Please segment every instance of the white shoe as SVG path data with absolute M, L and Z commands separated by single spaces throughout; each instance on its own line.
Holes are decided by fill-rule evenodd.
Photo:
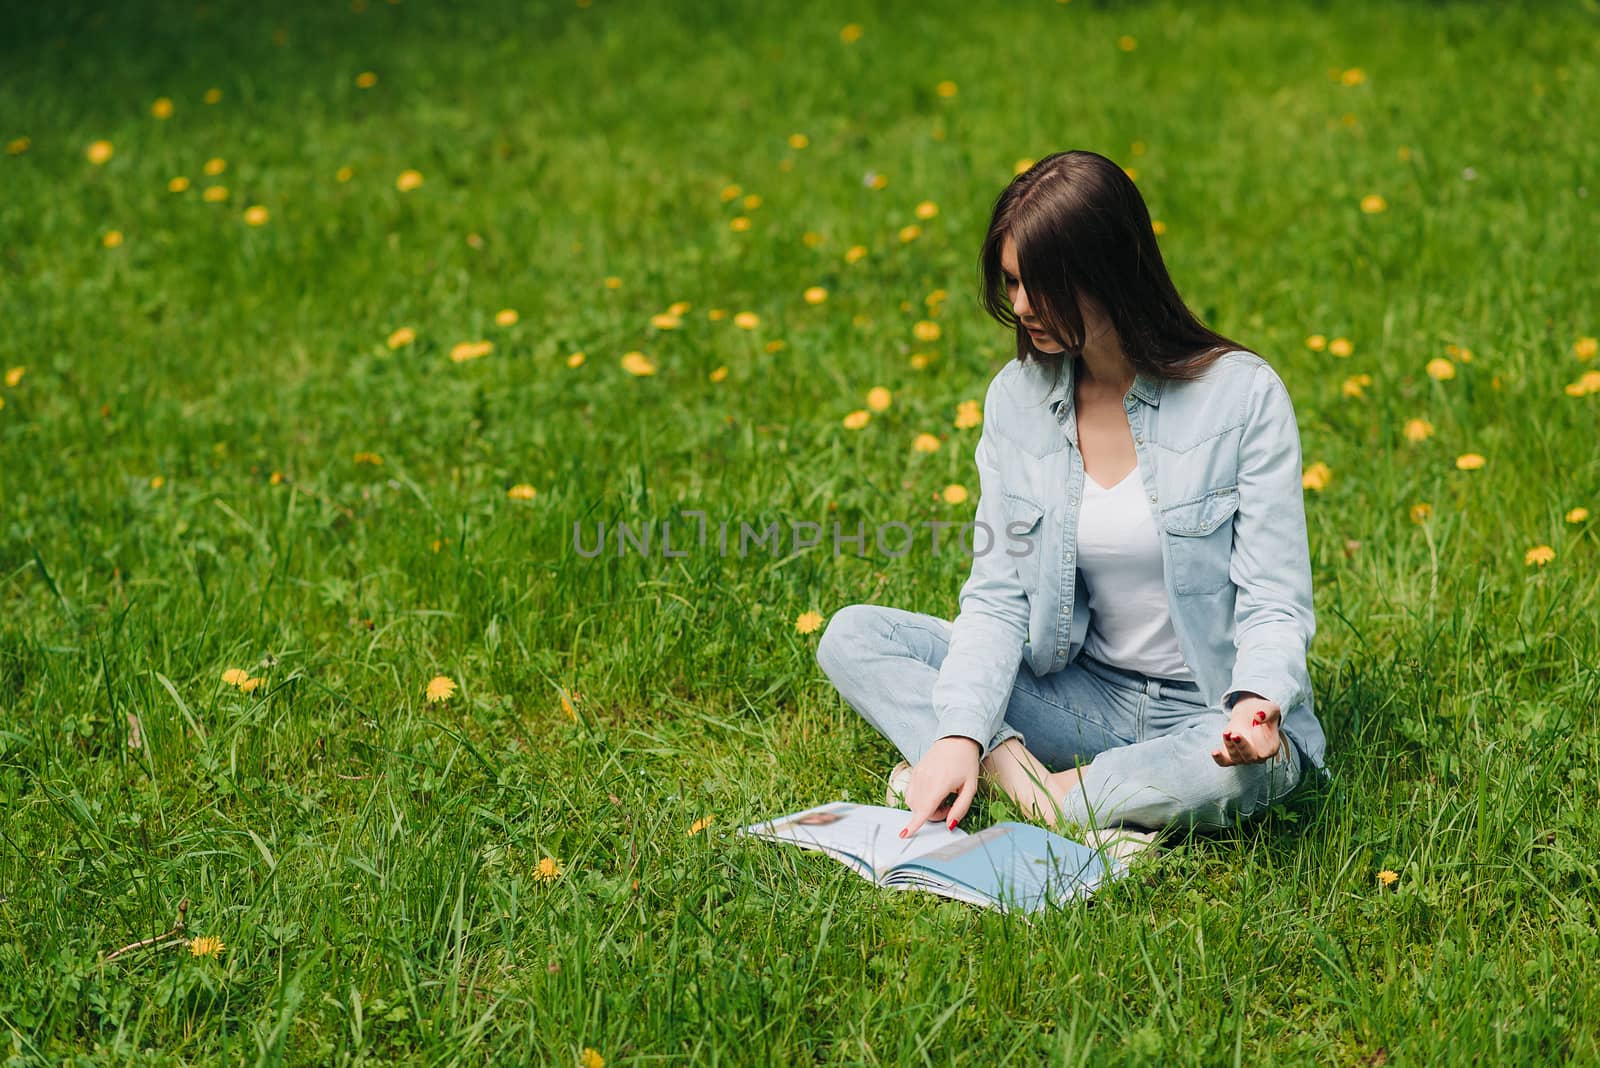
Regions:
M 912 768 L 908 762 L 901 760 L 891 771 L 888 778 L 888 784 L 885 803 L 888 807 L 905 808 L 909 807 L 906 797 L 906 792 L 909 788 Z
M 1134 857 L 1154 847 L 1157 836 L 1155 832 L 1141 832 L 1121 827 L 1096 829 L 1090 828 L 1083 830 L 1083 843 L 1104 853 L 1110 858 L 1126 863 Z

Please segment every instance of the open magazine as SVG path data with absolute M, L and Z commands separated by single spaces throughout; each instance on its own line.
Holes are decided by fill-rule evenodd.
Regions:
M 1004 821 L 973 834 L 930 822 L 906 839 L 897 836 L 910 817 L 907 810 L 837 801 L 741 828 L 737 833 L 828 853 L 879 886 L 898 889 L 915 888 L 989 908 L 1027 913 L 1088 896 L 1102 883 L 1125 873 L 1127 864 L 1114 857 L 1031 824 Z

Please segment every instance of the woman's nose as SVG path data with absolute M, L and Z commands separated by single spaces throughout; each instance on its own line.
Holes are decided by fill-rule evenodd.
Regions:
M 1020 319 L 1027 318 L 1030 309 L 1028 303 L 1025 289 L 1019 284 L 1012 302 L 1014 314 Z

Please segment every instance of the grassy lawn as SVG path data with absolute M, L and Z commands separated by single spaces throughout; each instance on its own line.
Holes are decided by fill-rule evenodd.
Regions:
M 0 1063 L 996 1064 L 1496 1064 L 1598 1061 L 1600 574 L 1600 388 L 1595 129 L 1600 97 L 1593 4 L 1361 3 L 644 3 L 639 2 L 6 4 L 0 27 L 0 785 Z M 734 837 L 738 825 L 837 798 L 877 803 L 896 752 L 841 701 L 818 667 L 803 616 L 866 601 L 953 616 L 966 556 L 879 551 L 878 524 L 970 520 L 978 428 L 960 417 L 1012 350 L 976 303 L 976 255 L 991 203 L 1020 161 L 1072 146 L 1101 151 L 1137 173 L 1178 287 L 1210 324 L 1260 351 L 1291 387 L 1303 436 L 1319 627 L 1310 663 L 1334 784 L 1234 833 L 1185 839 L 1083 907 L 1022 919 L 871 885 L 829 859 Z M 582 555 L 601 522 L 654 530 L 651 550 Z M 782 541 L 735 552 L 740 525 L 780 524 Z M 966 829 L 1013 816 L 1002 801 L 979 801 Z M 795 547 L 790 531 L 822 523 L 821 545 Z

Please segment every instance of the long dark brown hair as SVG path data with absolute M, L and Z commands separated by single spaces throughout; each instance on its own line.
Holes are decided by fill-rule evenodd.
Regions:
M 1225 352 L 1243 347 L 1205 326 L 1182 301 L 1163 263 L 1146 205 L 1131 178 L 1112 160 L 1089 151 L 1066 151 L 1047 156 L 1013 179 L 996 201 L 980 256 L 982 303 L 992 318 L 1016 330 L 1018 361 L 1034 358 L 1060 375 L 1063 359 L 1080 354 L 1086 335 L 1078 298 L 1086 295 L 1104 309 L 1134 370 L 1156 378 L 1191 380 Z M 1037 319 L 1066 350 L 1055 354 L 1035 352 L 1012 307 L 1002 266 L 1002 245 L 1008 234 L 1015 243 L 1019 275 Z

